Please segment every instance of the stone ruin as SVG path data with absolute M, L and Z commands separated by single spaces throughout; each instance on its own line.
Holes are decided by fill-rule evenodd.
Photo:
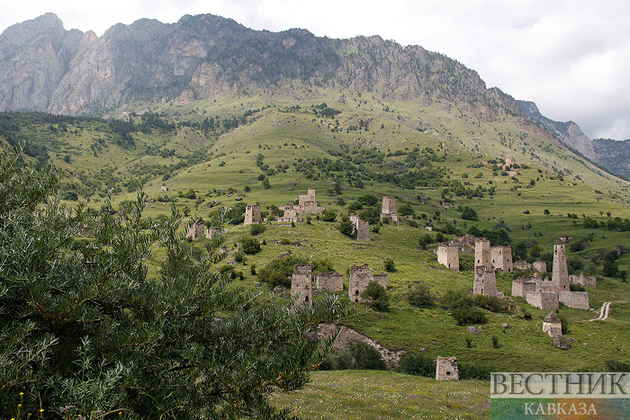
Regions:
M 295 265 L 293 275 L 292 273 L 291 292 L 291 297 L 297 297 L 295 305 L 305 304 L 306 305 L 312 306 L 313 295 L 312 284 L 312 273 L 310 265 Z
M 350 220 L 353 224 L 354 228 L 354 231 L 353 235 L 356 240 L 365 241 L 370 241 L 370 237 L 369 222 L 361 220 L 359 216 L 350 213 Z
M 551 312 L 544 318 L 542 327 L 542 331 L 546 333 L 551 337 L 562 336 L 562 324 L 560 319 L 558 315 L 553 312 Z
M 536 261 L 532 263 L 532 266 L 534 270 L 540 273 L 544 273 L 547 272 L 547 263 L 544 261 Z
M 206 232 L 206 238 L 211 240 L 217 238 L 223 234 L 223 231 L 220 229 L 212 228 L 208 228 Z
M 344 286 L 342 274 L 333 272 L 329 272 L 325 273 L 320 273 L 316 274 L 315 278 L 315 282 L 317 290 L 323 292 L 332 292 L 343 291 Z
M 161 191 L 162 193 L 168 191 L 168 189 L 166 183 L 163 183 L 161 187 Z
M 260 224 L 262 221 L 261 210 L 261 206 L 257 204 L 254 205 L 246 206 L 244 226 L 247 226 L 253 224 Z
M 436 380 L 440 381 L 451 380 L 459 380 L 459 372 L 456 357 L 444 357 L 438 356 L 436 362 Z
M 475 267 L 475 271 L 473 289 L 473 295 L 495 296 L 499 297 L 503 297 L 503 293 L 498 292 L 497 287 L 495 271 L 491 269 L 489 270 L 482 266 Z
M 587 277 L 584 274 L 584 272 L 581 272 L 579 276 L 577 275 L 569 275 L 569 279 L 570 283 L 579 284 L 583 286 L 592 287 L 597 287 L 597 281 L 595 276 Z
M 560 302 L 571 308 L 590 310 L 589 297 L 587 292 L 570 291 L 570 287 L 565 246 L 566 240 L 566 236 L 562 235 L 554 244 L 553 265 L 552 279 L 545 278 L 545 279 L 535 276 L 522 276 L 514 280 L 512 284 L 512 296 L 517 296 L 524 297 L 528 303 L 542 310 L 548 310 L 552 311 L 558 308 Z
M 353 302 L 363 302 L 367 301 L 360 296 L 367 288 L 370 282 L 375 281 L 387 290 L 387 274 L 383 273 L 373 274 L 371 269 L 369 267 L 367 263 L 361 266 L 352 266 L 350 271 L 349 288 L 349 299 Z
M 203 220 L 199 220 L 193 224 L 189 229 L 187 234 L 187 238 L 191 238 L 195 240 L 204 236 L 204 232 L 205 226 Z
M 504 271 L 505 272 L 512 272 L 513 270 L 512 255 L 511 246 L 499 246 L 491 248 L 491 254 L 492 264 L 495 269 Z
M 459 252 L 458 247 L 453 246 L 443 243 L 438 246 L 436 253 L 438 262 L 439 263 L 454 271 L 459 271 Z
M 382 200 L 382 210 L 380 216 L 380 222 L 382 222 L 386 219 L 390 220 L 389 221 L 398 225 L 399 221 L 398 215 L 396 207 L 396 199 L 392 197 L 384 196 Z
M 475 253 L 475 267 L 485 267 L 487 271 L 492 269 L 491 254 L 491 250 L 490 241 L 484 238 L 479 238 L 474 241 Z
M 318 214 L 323 212 L 326 208 L 318 205 L 316 199 L 316 190 L 313 188 L 309 188 L 307 194 L 302 194 L 298 196 L 298 204 L 289 204 L 285 206 L 280 206 L 279 209 L 284 211 L 284 216 L 279 220 L 282 222 L 298 222 L 304 220 L 298 217 L 299 215 L 305 213 L 314 213 Z

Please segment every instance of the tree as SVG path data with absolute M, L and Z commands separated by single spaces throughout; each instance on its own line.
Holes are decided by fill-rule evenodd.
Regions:
M 430 287 L 424 284 L 418 284 L 406 294 L 407 301 L 412 305 L 420 307 L 425 306 L 429 306 L 435 304 L 436 298 L 431 291 Z
M 322 220 L 325 222 L 333 222 L 336 220 L 336 216 L 337 216 L 335 211 L 331 209 L 326 209 L 322 214 Z
M 182 216 L 173 208 L 171 216 L 156 221 L 143 216 L 143 195 L 115 210 L 109 201 L 98 211 L 88 210 L 83 204 L 71 209 L 62 206 L 54 194 L 59 177 L 52 167 L 36 172 L 20 153 L 0 154 L 0 299 L 2 331 L 0 339 L 0 413 L 14 413 L 18 400 L 23 413 L 44 411 L 49 418 L 105 417 L 108 413 L 124 419 L 147 418 L 177 419 L 186 418 L 288 418 L 288 411 L 270 407 L 266 398 L 273 389 L 295 390 L 308 381 L 308 371 L 318 365 L 324 355 L 319 343 L 309 343 L 304 335 L 321 322 L 335 322 L 346 310 L 331 295 L 309 307 L 278 304 L 261 308 L 249 291 L 229 285 L 230 280 L 212 268 L 224 256 L 213 249 L 206 253 L 195 252 L 184 239 Z M 157 247 L 166 255 L 158 278 L 148 278 L 146 263 Z

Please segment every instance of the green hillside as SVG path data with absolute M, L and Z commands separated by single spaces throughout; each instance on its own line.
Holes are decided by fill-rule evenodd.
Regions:
M 298 224 L 267 222 L 265 231 L 255 237 L 262 242 L 261 253 L 239 256 L 235 271 L 242 274 L 237 284 L 258 290 L 263 303 L 289 299 L 288 292 L 273 291 L 254 274 L 283 254 L 325 264 L 345 276 L 346 288 L 350 266 L 366 264 L 380 272 L 388 258 L 395 262 L 395 271 L 388 273 L 391 311 L 381 312 L 356 304 L 356 314 L 342 322 L 392 350 L 421 353 L 429 357 L 456 356 L 460 362 L 494 370 L 544 371 L 603 370 L 607 361 L 627 362 L 630 314 L 627 304 L 612 304 L 610 320 L 591 322 L 604 301 L 630 301 L 630 287 L 624 278 L 630 267 L 628 240 L 628 184 L 589 165 L 529 122 L 505 114 L 485 123 L 456 108 L 423 107 L 410 101 L 385 103 L 370 96 L 344 92 L 320 92 L 313 101 L 276 100 L 263 96 L 198 103 L 185 107 L 166 106 L 152 109 L 153 114 L 131 115 L 121 122 L 65 117 L 63 121 L 39 114 L 2 114 L 2 133 L 7 146 L 26 138 L 27 152 L 42 162 L 49 161 L 66 173 L 61 193 L 72 204 L 76 198 L 98 209 L 109 194 L 116 204 L 135 197 L 141 184 L 147 200 L 146 216 L 160 218 L 170 214 L 170 199 L 193 222 L 200 217 L 211 221 L 220 208 L 259 203 L 265 216 L 315 187 L 319 205 L 335 211 L 335 222 L 325 222 L 315 215 Z M 503 313 L 484 312 L 488 319 L 477 336 L 468 332 L 440 304 L 420 308 L 409 305 L 405 294 L 420 283 L 428 286 L 439 299 L 450 290 L 471 290 L 473 281 L 473 254 L 460 253 L 462 272 L 454 272 L 437 264 L 435 252 L 440 235 L 445 240 L 480 230 L 500 235 L 513 246 L 514 259 L 547 259 L 549 269 L 554 240 L 562 233 L 572 238 L 567 246 L 571 272 L 598 275 L 598 288 L 589 288 L 591 312 L 560 306 L 559 315 L 567 322 L 572 349 L 557 350 L 542 329 L 542 319 L 548 314 L 514 298 L 515 311 Z M 339 233 L 340 222 L 351 212 L 358 213 L 372 225 L 371 242 L 358 242 Z M 378 223 L 381 196 L 396 196 L 399 212 L 413 216 L 398 226 Z M 242 248 L 243 240 L 252 236 L 249 226 L 226 224 L 226 249 Z M 513 274 L 498 274 L 498 289 L 510 297 Z M 158 276 L 157 266 L 164 256 L 157 252 L 148 274 Z M 461 218 L 466 207 L 475 211 L 477 220 Z M 510 168 L 502 168 L 508 153 L 517 163 Z M 432 243 L 423 250 L 419 240 L 428 234 Z M 206 239 L 190 243 L 202 253 Z M 607 265 L 607 254 L 614 251 L 616 258 Z M 479 391 L 483 394 L 488 383 L 478 383 Z M 163 182 L 169 191 L 161 193 Z

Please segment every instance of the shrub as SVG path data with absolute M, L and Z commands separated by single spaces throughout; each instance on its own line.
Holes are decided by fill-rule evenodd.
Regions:
M 374 309 L 380 311 L 389 311 L 389 297 L 387 292 L 385 288 L 375 281 L 371 281 L 368 285 L 365 291 L 361 295 L 362 298 L 372 300 L 367 305 Z
M 380 353 L 372 346 L 361 341 L 356 340 L 349 343 L 349 351 L 353 359 L 355 369 L 380 370 L 386 370 L 387 367 Z
M 459 376 L 460 380 L 466 380 L 475 379 L 488 381 L 490 378 L 490 374 L 493 369 L 491 369 L 484 365 L 472 363 L 459 363 L 458 366 L 459 372 Z
M 487 316 L 479 309 L 475 307 L 470 307 L 466 308 L 464 307 L 462 308 L 455 309 L 451 312 L 453 317 L 457 322 L 457 324 L 461 326 L 475 324 L 484 324 L 488 322 Z
M 497 336 L 493 335 L 492 338 L 492 342 L 493 348 L 498 349 L 500 347 L 499 342 L 499 340 Z
M 252 224 L 250 227 L 250 233 L 253 237 L 254 236 L 264 233 L 266 230 L 266 226 L 262 224 Z
M 395 264 L 394 260 L 388 257 L 384 261 L 384 268 L 386 272 L 394 272 L 396 271 Z
M 245 254 L 252 255 L 259 253 L 261 250 L 260 242 L 255 238 L 246 238 L 242 240 L 241 241 L 242 247 Z
M 277 286 L 290 287 L 291 283 L 290 277 L 292 274 L 294 265 L 308 264 L 308 259 L 291 255 L 286 257 L 274 260 L 258 271 L 258 277 L 260 281 L 268 284 L 272 288 Z
M 347 220 L 342 221 L 339 227 L 339 231 L 344 235 L 350 237 L 352 237 L 354 233 L 354 227 L 353 223 L 349 220 L 345 219 Z
M 573 291 L 578 291 L 583 292 L 585 291 L 585 287 L 583 285 L 575 283 L 571 283 L 570 286 L 570 290 Z
M 409 352 L 411 353 L 406 353 L 399 359 L 399 371 L 409 374 L 427 377 L 435 377 L 436 371 L 436 365 L 432 358 L 422 354 Z
M 413 306 L 429 306 L 435 304 L 436 298 L 432 293 L 430 287 L 424 284 L 418 284 L 411 290 L 406 294 L 407 301 Z
M 336 219 L 337 215 L 335 211 L 331 209 L 326 209 L 322 214 L 322 220 L 325 222 L 334 222 Z
M 463 211 L 461 217 L 465 220 L 469 220 L 476 221 L 478 220 L 478 216 L 475 210 L 467 206 L 466 206 Z

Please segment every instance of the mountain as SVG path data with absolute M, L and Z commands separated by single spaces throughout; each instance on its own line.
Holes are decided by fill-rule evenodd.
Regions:
M 251 30 L 231 20 L 212 15 L 184 16 L 176 24 L 164 24 L 155 20 L 143 19 L 129 25 L 117 24 L 98 37 L 91 32 L 65 31 L 60 20 L 52 13 L 11 27 L 0 36 L 0 64 L 3 76 L 0 82 L 0 110 L 33 110 L 73 115 L 96 114 L 145 103 L 176 101 L 180 104 L 225 95 L 247 95 L 265 88 L 276 94 L 288 93 L 300 86 L 338 88 L 374 92 L 381 98 L 413 100 L 426 104 L 436 101 L 466 103 L 483 119 L 494 119 L 498 109 L 517 114 L 521 111 L 513 99 L 497 89 L 488 89 L 476 72 L 451 59 L 418 46 L 404 47 L 376 36 L 341 40 L 316 37 L 306 30 L 294 29 L 278 33 Z
M 626 179 L 630 179 L 630 140 L 621 141 L 610 139 L 594 139 L 592 142 L 597 163 L 610 170 L 610 172 L 618 175 Z
M 579 126 L 572 121 L 564 122 L 560 122 L 552 120 L 542 115 L 534 102 L 518 100 L 517 102 L 521 110 L 529 117 L 540 124 L 565 145 L 570 148 L 580 153 L 584 156 L 590 159 L 596 158 L 596 154 L 593 149 L 593 145 L 591 141 L 581 130 Z

